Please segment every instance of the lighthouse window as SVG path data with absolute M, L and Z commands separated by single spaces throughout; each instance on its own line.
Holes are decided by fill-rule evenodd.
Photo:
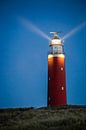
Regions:
M 61 89 L 62 89 L 63 92 L 64 88 L 63 85 Z
M 63 67 L 61 67 L 61 71 L 63 71 Z
M 62 50 L 62 46 L 58 46 L 58 53 L 62 53 L 63 51 Z
M 49 79 L 50 81 L 50 76 Z
M 57 53 L 57 49 L 58 49 L 56 45 L 54 48 L 53 46 L 53 52 L 54 54 Z

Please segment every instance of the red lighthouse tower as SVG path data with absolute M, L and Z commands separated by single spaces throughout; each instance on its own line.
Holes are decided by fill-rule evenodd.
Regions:
M 56 32 L 50 32 L 54 34 L 54 37 L 53 37 L 49 46 L 50 46 L 50 51 L 48 55 L 48 105 L 51 106 L 57 106 L 66 105 L 66 82 L 65 67 L 65 57 L 63 49 L 63 44 L 60 38 L 58 37 L 58 33 Z

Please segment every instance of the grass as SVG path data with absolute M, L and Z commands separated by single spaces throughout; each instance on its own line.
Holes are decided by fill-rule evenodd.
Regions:
M 36 109 L 30 108 L 25 108 L 7 109 L 0 109 L 0 130 L 86 130 L 86 107 L 78 106 L 62 106 L 60 107 L 48 107 Z

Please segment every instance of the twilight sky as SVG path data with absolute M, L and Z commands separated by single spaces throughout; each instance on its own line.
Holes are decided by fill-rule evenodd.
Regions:
M 86 21 L 86 0 L 42 0 L 44 1 L 38 0 L 0 0 L 0 107 L 38 107 L 47 105 L 47 77 L 48 79 L 47 70 L 47 56 L 49 49 L 49 40 L 45 39 L 31 30 L 32 29 L 21 23 L 23 18 L 24 19 L 31 22 L 49 36 L 50 36 L 49 31 L 61 31 L 60 37 L 62 37 L 69 32 L 78 25 Z M 66 72 L 67 104 L 75 104 L 86 105 L 86 26 L 85 26 L 76 33 L 65 40 L 64 45 L 65 52 L 66 58 Z

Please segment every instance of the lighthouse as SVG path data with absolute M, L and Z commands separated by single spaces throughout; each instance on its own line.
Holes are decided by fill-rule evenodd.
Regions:
M 50 46 L 49 44 L 50 50 L 48 56 L 48 106 L 60 106 L 65 105 L 67 104 L 66 97 L 66 81 L 65 66 L 65 61 L 64 46 L 61 40 L 58 35 L 58 32 L 50 32 L 54 35 L 50 43 Z

